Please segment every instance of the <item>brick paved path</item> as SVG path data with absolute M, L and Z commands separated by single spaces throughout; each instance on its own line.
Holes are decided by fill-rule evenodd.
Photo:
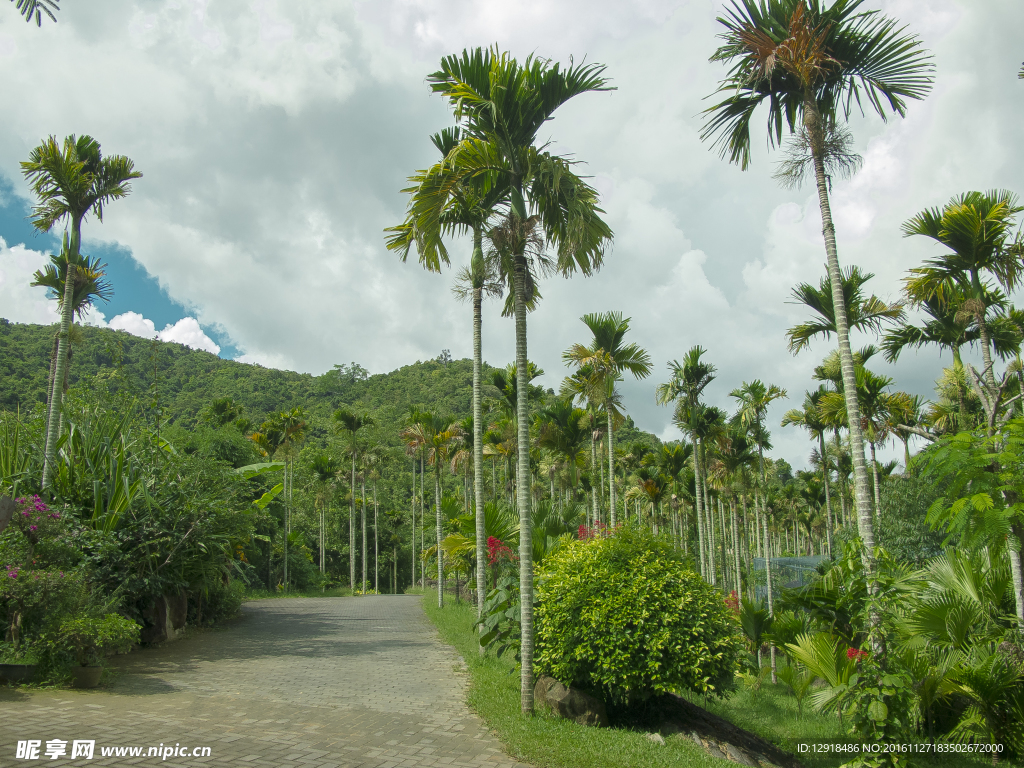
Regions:
M 186 765 L 318 768 L 390 768 L 394 766 L 453 766 L 507 768 L 518 764 L 502 752 L 499 744 L 465 704 L 466 675 L 457 652 L 441 643 L 423 613 L 417 596 L 371 596 L 359 598 L 279 599 L 245 603 L 242 618 L 225 627 L 113 659 L 119 674 L 106 687 L 92 691 L 29 691 L 0 686 L 0 768 L 18 765 Z M 96 740 L 94 760 L 46 759 L 46 740 L 67 740 L 69 756 L 74 739 Z M 211 757 L 145 757 L 148 746 L 169 745 L 211 747 Z M 40 761 L 15 760 L 17 740 L 41 740 Z M 142 757 L 101 757 L 101 746 L 143 746 Z

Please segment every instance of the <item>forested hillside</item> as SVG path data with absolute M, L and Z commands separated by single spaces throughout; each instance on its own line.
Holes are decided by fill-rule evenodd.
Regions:
M 370 376 L 356 364 L 339 366 L 320 377 L 231 361 L 175 343 L 143 339 L 123 332 L 87 326 L 77 328 L 69 379 L 71 388 L 100 380 L 137 396 L 147 411 L 159 407 L 166 422 L 190 427 L 212 399 L 230 397 L 245 409 L 247 417 L 257 423 L 270 413 L 299 406 L 323 417 L 342 404 L 369 410 L 385 409 L 402 414 L 411 406 L 432 406 L 461 416 L 470 413 L 472 363 L 466 359 L 443 364 L 433 360 L 409 365 L 389 373 Z M 26 410 L 44 402 L 49 360 L 56 326 L 22 325 L 0 319 L 0 408 Z

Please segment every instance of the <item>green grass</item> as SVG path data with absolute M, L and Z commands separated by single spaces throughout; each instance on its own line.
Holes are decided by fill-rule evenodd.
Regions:
M 277 598 L 310 598 L 333 597 L 344 597 L 351 596 L 351 590 L 347 587 L 339 587 L 322 591 L 318 590 L 300 591 L 293 590 L 286 593 L 284 592 L 270 591 L 263 589 L 247 589 L 244 594 L 243 601 L 259 600 Z
M 513 665 L 490 654 L 480 658 L 474 629 L 475 609 L 466 603 L 437 608 L 436 592 L 427 589 L 422 602 L 426 613 L 436 626 L 443 640 L 457 649 L 467 664 L 471 679 L 468 702 L 493 730 L 512 756 L 542 768 L 654 768 L 686 766 L 690 768 L 718 768 L 728 764 L 710 756 L 690 741 L 678 736 L 667 738 L 665 747 L 646 740 L 643 732 L 588 727 L 547 715 L 523 716 L 520 711 L 520 679 Z
M 641 731 L 591 728 L 548 715 L 523 716 L 520 711 L 520 678 L 514 664 L 489 655 L 480 658 L 474 625 L 476 609 L 465 603 L 438 609 L 435 590 L 424 591 L 423 607 L 444 641 L 458 649 L 470 672 L 469 706 L 483 718 L 512 756 L 542 768 L 621 768 L 676 766 L 720 768 L 737 764 L 713 758 L 683 736 L 668 737 L 665 747 L 649 742 Z M 798 751 L 798 744 L 846 743 L 848 739 L 837 718 L 814 713 L 806 704 L 801 718 L 795 700 L 782 683 L 774 687 L 767 680 L 758 692 L 740 688 L 723 702 L 687 696 L 693 702 L 796 755 L 806 768 L 837 768 L 853 756 Z M 915 754 L 912 765 L 922 768 L 971 768 L 991 765 L 989 760 L 977 755 L 957 754 L 940 756 Z M 1000 765 L 1012 764 L 1004 759 Z

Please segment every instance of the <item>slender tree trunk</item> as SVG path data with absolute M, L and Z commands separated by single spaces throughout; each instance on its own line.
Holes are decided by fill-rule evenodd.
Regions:
M 375 481 L 373 487 L 374 511 L 374 569 L 374 589 L 375 593 L 380 594 L 379 585 L 379 565 L 378 561 L 379 555 L 378 522 L 378 511 L 377 488 Z
M 437 571 L 438 597 L 438 608 L 443 607 L 444 580 L 443 565 L 443 554 L 441 546 L 442 536 L 442 503 L 440 477 L 440 458 L 435 453 L 435 503 L 436 525 L 436 549 Z
M 356 508 L 355 504 L 356 476 L 356 455 L 355 444 L 352 449 L 351 482 L 351 500 L 349 525 L 350 541 L 350 587 L 354 594 L 356 589 L 355 585 L 356 569 L 356 557 L 355 522 Z
M 284 540 L 284 590 L 287 594 L 289 588 L 288 567 L 288 552 L 290 525 L 289 482 L 288 461 L 286 456 L 284 471 L 284 492 L 285 510 L 284 531 L 285 535 Z
M 592 525 L 596 528 L 597 522 L 599 520 L 598 495 L 593 482 L 591 484 L 591 492 L 593 511 L 593 521 Z M 596 441 L 594 437 L 594 431 L 592 431 L 591 450 L 592 468 L 592 472 L 596 474 L 598 463 L 596 447 Z
M 763 516 L 765 545 L 765 560 L 768 608 L 770 617 L 774 618 L 774 605 L 772 588 L 770 548 L 767 513 Z M 772 643 L 770 649 L 771 676 L 773 684 L 777 684 L 777 671 L 775 647 Z
M 45 443 L 43 472 L 41 482 L 41 490 L 47 491 L 51 485 L 56 457 L 56 445 L 59 440 L 63 398 L 63 388 L 61 384 L 64 380 L 70 342 L 70 333 L 73 311 L 73 295 L 77 269 L 73 261 L 77 259 L 80 240 L 80 219 L 74 219 L 72 227 L 72 232 L 64 290 L 56 360 Z
M 365 476 L 361 481 L 361 528 L 362 540 L 361 563 L 361 578 L 360 591 L 365 592 L 367 585 L 367 530 L 366 507 Z
M 1021 551 L 1024 544 L 1024 526 L 1018 521 L 1011 522 L 1011 532 L 1017 540 L 1016 546 L 1012 541 L 1008 542 L 1008 551 L 1011 568 L 1015 600 L 1016 616 L 1020 633 L 1024 634 L 1024 570 L 1022 570 Z
M 808 92 L 804 104 L 805 126 L 810 139 L 827 259 L 828 273 L 830 277 L 845 401 L 851 438 L 851 453 L 854 469 L 858 527 L 863 546 L 863 562 L 871 593 L 877 593 L 874 557 L 875 540 L 864 448 L 864 439 L 861 427 L 861 414 L 856 386 L 855 366 L 850 342 L 848 318 L 842 288 L 842 276 L 838 256 L 834 226 L 831 214 L 827 180 L 824 165 L 824 127 L 813 93 Z M 877 625 L 878 616 L 873 616 L 872 623 Z
M 822 433 L 818 433 L 819 445 L 821 454 L 823 478 L 826 497 L 826 527 L 827 549 L 829 557 L 833 557 L 832 540 L 832 535 L 833 519 L 828 468 L 824 438 Z
M 613 530 L 616 526 L 616 503 L 614 483 L 615 483 L 614 458 L 614 445 L 612 416 L 610 402 L 606 402 L 606 410 L 608 430 L 607 434 L 609 479 L 609 514 L 610 526 Z
M 411 587 L 415 588 L 416 582 L 416 488 L 415 457 L 412 457 L 412 464 L 411 520 Z
M 734 561 L 735 575 L 735 586 L 738 599 L 742 594 L 742 583 L 740 555 L 740 537 L 737 517 L 734 500 L 730 499 L 730 505 L 731 517 Z
M 476 543 L 477 583 L 477 609 L 478 619 L 482 619 L 484 602 L 486 598 L 486 585 L 483 577 L 486 552 L 486 537 L 484 507 L 482 434 L 483 436 L 481 383 L 482 351 L 481 329 L 482 325 L 482 289 L 475 288 L 473 294 L 473 450 Z M 479 247 L 479 242 L 475 242 L 474 261 Z M 479 233 L 475 231 L 474 237 L 479 240 Z M 481 654 L 485 649 L 481 646 Z
M 534 709 L 533 684 L 533 587 L 531 491 L 529 444 L 529 401 L 527 396 L 529 384 L 527 346 L 527 324 L 525 298 L 526 263 L 520 254 L 516 259 L 514 272 L 517 384 L 519 396 L 517 400 L 517 498 L 520 520 L 520 586 L 521 608 L 521 708 L 524 713 L 532 714 Z
M 425 504 L 424 481 L 425 477 L 424 472 L 425 467 L 423 454 L 421 451 L 420 460 L 420 548 L 421 554 L 426 551 L 425 542 Z M 421 589 L 425 589 L 425 562 L 420 567 L 421 583 Z
M 694 440 L 695 450 L 693 455 L 695 468 L 695 487 L 696 509 L 700 575 L 709 582 L 705 558 L 705 542 L 703 512 L 702 483 L 701 472 L 701 440 L 696 436 Z
M 881 507 L 880 502 L 880 487 L 878 470 L 878 466 L 876 458 L 875 442 L 870 442 L 870 449 L 872 469 L 874 486 L 873 490 L 874 494 L 875 519 L 876 525 L 880 520 Z

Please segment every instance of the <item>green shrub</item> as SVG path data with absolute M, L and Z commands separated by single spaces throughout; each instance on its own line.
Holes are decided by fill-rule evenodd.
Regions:
M 665 542 L 642 530 L 623 528 L 613 536 L 569 543 L 548 558 L 539 570 L 535 663 L 540 673 L 547 673 L 565 684 L 592 690 L 611 702 L 626 703 L 645 700 L 651 696 L 685 689 L 705 695 L 723 695 L 732 685 L 742 647 L 738 622 L 726 605 L 722 595 L 685 566 L 680 555 Z
M 84 617 L 66 620 L 61 624 L 57 643 L 67 649 L 74 657 L 77 663 L 83 666 L 100 664 L 107 655 L 116 652 L 126 652 L 135 644 L 139 642 L 141 628 L 136 622 L 112 613 L 99 618 Z
M 218 581 L 211 583 L 206 591 L 191 596 L 188 605 L 188 612 L 187 619 L 188 623 L 199 626 L 204 625 L 211 625 L 219 621 L 232 618 L 239 614 L 245 594 L 245 583 L 239 580 L 232 579 L 225 583 Z

